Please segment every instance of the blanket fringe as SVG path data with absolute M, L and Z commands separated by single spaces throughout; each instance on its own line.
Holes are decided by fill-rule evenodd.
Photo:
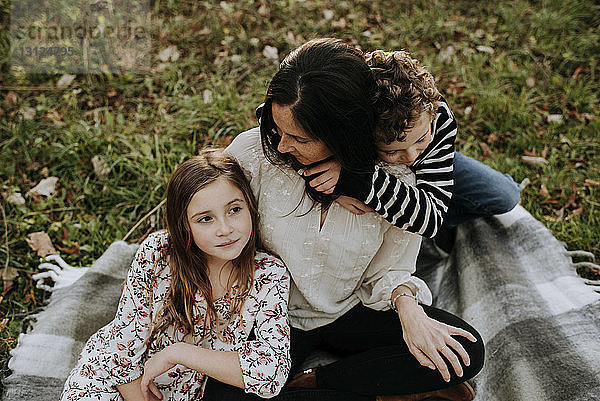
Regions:
M 594 275 L 600 275 L 600 265 L 594 263 L 596 260 L 595 256 L 593 253 L 581 250 L 569 251 L 565 249 L 564 256 L 570 257 L 572 266 L 586 285 L 590 286 L 595 292 L 600 293 L 600 280 L 594 280 L 583 277 L 584 276 L 581 272 L 580 268 L 588 269 Z M 586 259 L 588 261 L 573 262 L 573 258 Z
M 567 251 L 566 250 L 565 255 L 574 258 L 572 257 L 576 257 L 585 258 L 591 260 L 591 262 L 595 262 L 595 256 L 593 253 L 581 250 L 576 250 L 574 251 Z
M 596 263 L 586 262 L 577 262 L 572 264 L 575 269 L 577 269 L 581 267 L 585 267 L 595 270 L 599 273 L 600 273 L 600 265 L 594 264 Z

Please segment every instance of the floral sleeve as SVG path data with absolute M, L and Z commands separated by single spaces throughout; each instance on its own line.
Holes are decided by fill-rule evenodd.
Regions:
M 286 382 L 290 367 L 290 329 L 288 323 L 288 303 L 290 279 L 286 269 L 282 262 L 265 254 L 263 258 L 257 258 L 257 271 L 254 282 L 254 288 L 247 302 L 253 302 L 255 309 L 250 311 L 255 317 L 255 331 L 256 339 L 243 342 L 238 352 L 246 392 L 256 394 L 264 398 L 269 398 L 277 395 Z
M 106 371 L 108 380 L 106 384 L 112 386 L 130 382 L 141 376 L 143 372 L 144 356 L 146 349 L 145 342 L 151 322 L 151 284 L 155 262 L 161 257 L 162 241 L 166 237 L 159 232 L 151 235 L 140 245 L 129 270 L 127 278 L 118 306 L 115 319 L 107 327 L 106 338 L 102 339 L 105 343 L 105 351 L 101 356 L 104 360 L 100 364 Z

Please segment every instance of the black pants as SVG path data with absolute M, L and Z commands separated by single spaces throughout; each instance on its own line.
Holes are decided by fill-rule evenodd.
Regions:
M 459 327 L 472 333 L 478 340 L 475 344 L 463 337 L 455 336 L 469 354 L 470 366 L 463 366 L 463 377 L 456 376 L 450 364 L 446 360 L 451 376 L 450 382 L 445 382 L 438 371 L 421 366 L 408 349 L 402 337 L 402 329 L 397 314 L 393 311 L 375 311 L 359 304 L 337 320 L 327 325 L 308 331 L 292 329 L 291 336 L 291 350 L 292 366 L 290 378 L 298 371 L 305 358 L 316 349 L 322 349 L 338 355 L 341 360 L 317 369 L 316 373 L 318 389 L 284 388 L 279 396 L 271 399 L 279 401 L 311 400 L 334 401 L 371 401 L 378 395 L 412 394 L 445 388 L 465 381 L 475 376 L 483 367 L 484 353 L 483 341 L 477 331 L 457 316 L 436 308 L 424 306 L 425 313 L 434 319 L 453 326 Z M 247 395 L 243 390 L 211 380 L 207 386 L 205 394 L 205 400 L 234 401 L 232 400 L 260 400 L 259 397 Z

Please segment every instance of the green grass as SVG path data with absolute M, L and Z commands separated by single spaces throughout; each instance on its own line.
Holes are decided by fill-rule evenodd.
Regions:
M 366 50 L 407 48 L 430 69 L 459 122 L 458 149 L 521 181 L 528 177 L 531 183 L 522 193 L 522 204 L 571 249 L 584 249 L 600 257 L 600 187 L 593 184 L 600 181 L 599 101 L 600 7 L 597 2 L 552 0 L 528 2 L 523 1 L 475 2 L 466 0 L 397 2 L 347 1 L 274 1 L 259 15 L 259 3 L 236 2 L 226 11 L 217 0 L 201 1 L 156 1 L 151 29 L 153 64 L 158 65 L 157 53 L 173 44 L 182 56 L 163 70 L 144 75 L 126 74 L 79 75 L 67 90 L 0 90 L 0 192 L 24 194 L 46 174 L 59 177 L 59 189 L 53 197 L 17 206 L 1 201 L 7 217 L 0 224 L 0 268 L 6 264 L 19 272 L 12 289 L 5 294 L 0 304 L 0 361 L 5 375 L 9 350 L 15 346 L 24 315 L 38 308 L 48 295 L 34 287 L 30 276 L 36 272 L 39 259 L 23 240 L 31 232 L 46 231 L 56 246 L 78 250 L 72 254 L 61 253 L 70 264 L 88 266 L 115 240 L 121 239 L 136 222 L 162 200 L 169 175 L 179 163 L 207 144 L 227 144 L 235 134 L 255 125 L 254 108 L 262 101 L 269 78 L 277 71 L 277 61 L 265 59 L 262 54 L 265 45 L 277 47 L 280 57 L 309 38 L 324 36 L 344 38 Z M 8 2 L 0 5 L 0 86 L 52 86 L 61 76 L 38 74 L 14 74 L 9 71 L 7 48 Z M 162 210 L 146 221 L 129 238 L 136 242 L 162 225 Z M 100 154 L 111 169 L 106 178 L 96 177 L 90 158 Z M 549 164 L 534 169 L 519 160 L 525 154 L 545 155 Z M 564 121 L 558 125 L 547 121 L 548 114 L 560 114 Z M 451 45 L 454 52 L 445 61 L 438 55 Z M 27 106 L 36 109 L 33 119 L 22 118 Z M 212 102 L 204 103 L 203 91 L 212 91 Z M 477 46 L 491 46 L 493 54 L 476 50 Z M 332 10 L 333 18 L 326 21 L 323 10 Z

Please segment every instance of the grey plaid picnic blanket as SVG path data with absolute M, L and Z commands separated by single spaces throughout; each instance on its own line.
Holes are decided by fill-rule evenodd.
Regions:
M 600 294 L 576 274 L 573 262 L 563 245 L 545 228 L 520 206 L 510 213 L 465 224 L 459 227 L 456 246 L 448 259 L 440 258 L 429 242 L 425 240 L 419 260 L 417 273 L 427 281 L 435 296 L 435 305 L 461 316 L 479 330 L 486 343 L 486 358 L 484 368 L 472 382 L 477 392 L 476 401 L 542 400 L 581 401 L 600 400 Z M 13 373 L 4 380 L 5 390 L 3 401 L 49 401 L 59 399 L 64 381 L 88 337 L 114 317 L 122 283 L 137 246 L 118 241 L 112 244 L 102 257 L 77 281 L 69 287 L 55 290 L 45 310 L 39 314 L 33 328 L 19 337 L 18 346 L 13 350 L 9 366 Z

